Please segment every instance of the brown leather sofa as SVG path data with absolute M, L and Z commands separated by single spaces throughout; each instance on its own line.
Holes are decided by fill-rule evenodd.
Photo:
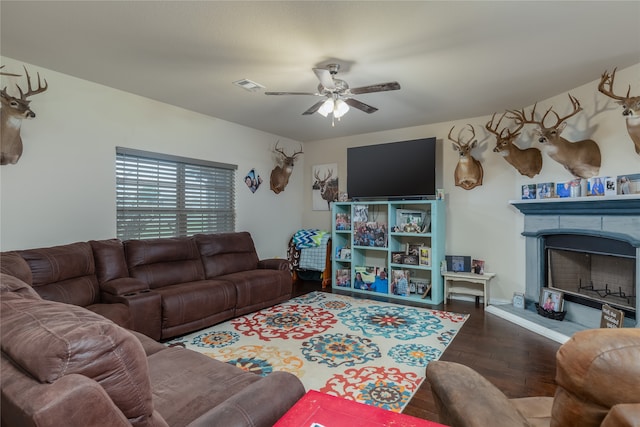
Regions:
M 156 340 L 164 340 L 210 326 L 214 324 L 288 300 L 292 292 L 292 281 L 288 261 L 284 259 L 271 259 L 259 260 L 250 234 L 246 232 L 201 234 L 192 237 L 121 241 L 116 239 L 80 242 L 54 247 L 0 253 L 1 271 L 18 277 L 33 287 L 45 299 L 78 305 L 105 316 L 121 326 L 140 332 Z
M 272 426 L 304 393 L 304 387 L 294 375 L 280 371 L 262 377 L 181 347 L 166 347 L 142 334 L 128 331 L 103 317 L 82 307 L 42 299 L 34 289 L 14 276 L 0 274 L 1 364 L 1 427 L 33 426 L 38 427 L 109 427 L 128 426 L 151 427 L 181 426 L 262 427 Z
M 609 329 L 603 328 L 578 332 L 558 350 L 556 357 L 556 377 L 557 389 L 554 397 L 532 397 L 509 399 L 496 387 L 472 369 L 453 362 L 438 361 L 430 362 L 427 367 L 427 376 L 439 413 L 439 421 L 453 427 L 515 427 L 519 426 L 546 427 L 596 427 L 623 427 L 640 426 L 640 328 Z

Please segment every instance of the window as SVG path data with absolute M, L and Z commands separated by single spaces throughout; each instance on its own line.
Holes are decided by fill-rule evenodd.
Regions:
M 116 147 L 116 183 L 117 235 L 121 240 L 185 236 L 201 233 L 230 232 L 235 230 L 235 175 L 236 165 L 232 165 Z

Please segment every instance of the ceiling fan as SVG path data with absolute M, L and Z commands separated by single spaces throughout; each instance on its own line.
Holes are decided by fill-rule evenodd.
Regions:
M 391 82 L 352 88 L 343 80 L 334 78 L 340 68 L 340 64 L 329 64 L 324 68 L 312 68 L 320 83 L 317 92 L 265 92 L 266 95 L 304 95 L 319 96 L 324 98 L 313 105 L 301 114 L 306 115 L 310 115 L 317 112 L 326 117 L 329 113 L 333 113 L 333 117 L 339 119 L 349 110 L 349 106 L 356 108 L 369 114 L 376 112 L 378 109 L 353 98 L 353 95 L 394 90 L 399 90 L 401 85 L 397 82 Z

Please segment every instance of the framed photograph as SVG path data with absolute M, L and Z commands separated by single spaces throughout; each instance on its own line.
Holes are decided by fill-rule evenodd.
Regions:
M 537 197 L 539 199 L 544 199 L 551 198 L 555 197 L 555 186 L 553 182 L 549 182 L 545 183 L 540 183 L 536 185 Z
M 612 195 L 616 195 L 617 193 L 616 186 L 617 188 L 617 182 L 615 177 L 607 177 L 606 176 L 604 186 L 605 184 L 604 194 L 607 196 Z
M 471 272 L 471 256 L 456 256 L 448 255 L 445 256 L 446 264 L 447 271 L 452 272 Z
M 424 245 L 417 243 L 408 243 L 406 246 L 406 254 L 409 255 L 419 256 L 420 252 L 420 248 Z
M 403 255 L 402 262 L 402 264 L 413 265 L 419 265 L 419 256 L 413 255 Z
M 529 184 L 525 185 L 522 185 L 521 192 L 521 199 L 525 200 L 528 199 L 535 199 L 536 197 L 536 185 L 534 184 Z
M 409 270 L 392 270 L 391 283 L 391 287 L 393 295 L 405 296 L 409 296 L 409 283 L 410 275 Z
M 351 249 L 347 247 L 342 247 L 344 248 L 341 248 L 338 258 L 341 260 L 350 260 L 351 258 Z
M 473 273 L 481 275 L 484 274 L 484 269 L 485 261 L 483 260 L 473 259 L 471 265 L 471 270 Z
M 431 249 L 432 248 L 423 246 L 419 248 L 419 265 L 427 267 L 431 267 Z
M 350 287 L 351 285 L 351 270 L 349 269 L 337 269 L 336 272 L 336 285 L 342 287 Z
M 545 287 L 541 289 L 540 294 L 540 299 L 539 304 L 545 311 L 562 312 L 564 303 L 564 296 L 563 292 L 550 289 Z
M 410 285 L 415 283 L 415 293 L 421 295 L 425 294 L 426 291 L 430 290 L 430 279 L 412 278 L 410 280 Z M 411 285 L 410 288 L 411 290 Z
M 556 184 L 556 196 L 560 198 L 581 197 L 582 195 L 582 179 L 576 177 L 576 179 Z
M 368 205 L 354 205 L 353 208 L 353 221 L 356 222 L 367 222 L 368 220 Z
M 397 264 L 402 264 L 403 260 L 403 257 L 406 255 L 405 252 L 392 252 L 391 255 L 391 262 Z
M 605 196 L 605 181 L 610 177 L 595 177 L 587 179 L 587 196 Z
M 619 175 L 617 178 L 617 195 L 640 194 L 640 174 L 633 174 L 629 175 Z
M 351 229 L 351 218 L 350 214 L 346 213 L 336 213 L 336 218 L 335 222 L 336 230 L 342 230 L 342 231 Z

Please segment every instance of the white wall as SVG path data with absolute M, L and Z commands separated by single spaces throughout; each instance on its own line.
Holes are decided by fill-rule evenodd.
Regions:
M 237 218 L 236 230 L 251 231 L 260 257 L 285 256 L 288 239 L 301 225 L 301 216 L 297 206 L 303 195 L 302 173 L 304 166 L 304 155 L 300 158 L 285 191 L 277 195 L 269 189 L 269 176 L 275 161 L 271 151 L 277 139 L 288 152 L 298 148 L 300 143 L 96 84 L 25 63 L 33 79 L 38 71 L 50 86 L 46 92 L 33 96 L 31 106 L 37 115 L 36 119 L 23 121 L 22 130 L 24 153 L 17 165 L 5 165 L 0 168 L 0 250 L 6 250 L 43 247 L 93 239 L 115 238 L 115 147 L 119 146 L 234 164 L 238 165 L 236 193 Z M 255 168 L 265 181 L 255 193 L 251 193 L 242 180 L 251 168 Z M 25 84 L 24 78 L 16 80 L 2 76 L 2 86 L 17 97 L 14 83 Z M 23 63 L 2 56 L 1 60 L 6 71 L 22 69 Z
M 330 229 L 330 213 L 321 211 L 311 211 L 311 169 L 314 164 L 338 163 L 341 191 L 346 191 L 346 155 L 348 147 L 398 141 L 435 136 L 441 145 L 444 186 L 447 205 L 447 229 L 446 254 L 467 255 L 485 260 L 487 270 L 498 274 L 492 281 L 492 301 L 510 300 L 514 291 L 524 291 L 525 281 L 524 238 L 520 235 L 523 230 L 523 215 L 508 204 L 509 200 L 519 199 L 520 187 L 524 183 L 563 182 L 573 178 L 563 167 L 544 154 L 542 173 L 531 179 L 521 175 L 499 155 L 492 152 L 496 140 L 483 129 L 493 112 L 488 110 L 486 116 L 343 138 L 315 141 L 305 145 L 304 204 L 303 226 Z M 598 142 L 602 155 L 601 175 L 614 175 L 640 173 L 640 155 L 635 153 L 634 146 L 627 133 L 621 107 L 597 91 L 600 76 L 594 76 L 594 81 L 571 91 L 572 95 L 579 99 L 584 110 L 568 120 L 568 126 L 561 135 L 572 141 L 589 138 Z M 453 177 L 458 157 L 447 138 L 448 132 L 454 124 L 457 131 L 468 123 L 474 125 L 480 147 L 473 150 L 473 155 L 482 162 L 484 173 L 483 186 L 468 191 L 454 186 Z M 628 83 L 632 86 L 632 95 L 640 94 L 640 64 L 616 72 L 616 93 L 626 93 Z M 569 113 L 571 106 L 567 94 L 563 93 L 548 100 L 540 100 L 536 111 L 543 112 L 552 105 L 562 115 Z M 525 129 L 517 144 L 521 147 L 542 147 L 529 132 Z M 504 109 L 521 109 L 520 105 L 505 105 Z M 391 164 L 388 173 L 394 173 Z

